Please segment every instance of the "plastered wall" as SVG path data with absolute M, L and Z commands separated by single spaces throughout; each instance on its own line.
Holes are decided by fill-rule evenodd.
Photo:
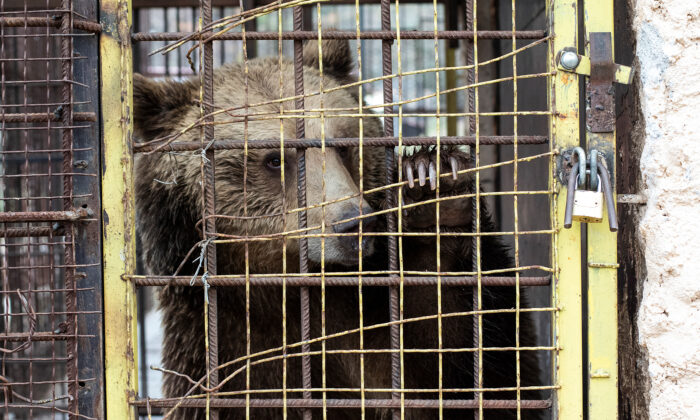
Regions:
M 639 0 L 630 2 L 639 76 L 639 102 L 643 119 L 643 148 L 639 164 L 642 189 L 648 200 L 639 222 L 639 234 L 646 261 L 646 277 L 641 280 L 642 291 L 637 320 L 638 341 L 649 363 L 637 367 L 648 371 L 648 417 L 655 420 L 668 419 L 700 419 L 700 0 Z

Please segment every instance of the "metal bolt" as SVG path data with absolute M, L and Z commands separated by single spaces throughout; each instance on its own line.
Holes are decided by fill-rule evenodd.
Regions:
M 560 63 L 565 69 L 569 70 L 573 70 L 577 67 L 580 62 L 579 57 L 575 52 L 570 51 L 566 51 L 561 54 Z

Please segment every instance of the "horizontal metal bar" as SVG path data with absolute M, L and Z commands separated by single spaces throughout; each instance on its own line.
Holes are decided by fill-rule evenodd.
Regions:
M 61 122 L 62 120 L 60 113 L 24 113 L 4 114 L 0 113 L 0 122 L 9 123 L 42 122 L 46 122 L 50 121 L 55 122 Z M 97 121 L 96 113 L 91 112 L 74 112 L 71 120 L 84 122 L 86 121 L 93 122 Z
M 0 334 L 0 342 L 20 342 L 29 340 L 34 341 L 63 341 L 75 338 L 86 337 L 92 337 L 92 335 L 77 335 L 57 334 L 50 332 L 36 332 L 32 334 L 28 332 L 24 333 L 10 333 Z
M 432 408 L 437 409 L 441 406 L 445 409 L 473 409 L 479 407 L 480 401 L 471 399 L 444 399 L 440 401 L 436 399 L 404 399 L 403 401 L 394 399 L 302 399 L 288 398 L 284 400 L 275 398 L 265 399 L 226 398 L 208 399 L 183 399 L 179 407 L 205 407 L 209 403 L 211 407 L 223 408 L 228 407 L 246 407 L 273 408 L 286 406 L 293 408 L 321 408 L 325 406 L 331 408 L 400 408 L 402 405 L 407 408 Z M 168 408 L 173 407 L 180 401 L 176 398 L 169 399 L 151 399 L 147 400 L 141 399 L 133 401 L 132 405 L 139 407 L 159 407 Z M 518 405 L 518 400 L 493 400 L 485 399 L 481 402 L 484 409 L 516 409 Z M 546 409 L 552 406 L 551 400 L 519 400 L 520 409 Z
M 168 285 L 187 286 L 203 286 L 201 277 L 197 277 L 193 283 L 192 276 L 124 276 L 124 278 L 130 280 L 137 286 L 164 286 Z M 322 280 L 319 276 L 293 277 L 284 278 L 277 276 L 264 277 L 249 277 L 250 286 L 281 286 L 285 284 L 289 287 L 312 286 L 322 286 Z M 362 276 L 362 286 L 397 286 L 401 284 L 400 278 L 396 276 Z M 246 278 L 239 276 L 208 276 L 206 281 L 211 286 L 246 286 Z M 453 286 L 476 286 L 478 281 L 476 276 L 441 276 L 441 285 L 446 287 Z M 481 276 L 481 286 L 515 286 L 517 279 L 513 276 Z M 356 287 L 360 284 L 357 276 L 327 276 L 325 280 L 325 286 L 343 286 Z M 404 286 L 431 286 L 437 284 L 437 276 L 404 276 Z M 522 286 L 548 286 L 550 282 L 550 276 L 529 277 L 521 276 L 518 283 Z
M 86 218 L 91 216 L 92 211 L 86 208 L 80 208 L 70 211 L 50 211 L 28 212 L 0 212 L 0 223 L 17 222 L 35 222 L 58 221 L 75 221 L 81 219 Z
M 28 27 L 53 27 L 60 28 L 62 21 L 62 14 L 56 14 L 55 18 L 45 17 L 0 17 L 0 27 L 15 27 L 19 28 Z M 72 28 L 96 33 L 100 33 L 103 27 L 98 23 L 79 19 L 72 19 Z
M 73 152 L 94 151 L 94 148 L 79 148 L 70 148 L 40 149 L 34 149 L 8 150 L 4 150 L 0 151 L 0 156 L 4 155 L 21 154 L 45 154 L 52 153 Z M 63 127 L 55 127 L 55 129 L 63 129 Z M 5 161 L 9 160 L 5 157 Z M 8 197 L 4 197 L 1 199 L 5 199 Z
M 199 7 L 200 3 L 200 0 L 133 0 L 133 9 L 146 8 L 181 7 Z M 211 0 L 211 7 L 230 7 L 233 3 L 229 0 Z M 323 3 L 325 4 L 331 5 L 342 4 L 355 4 L 355 0 L 329 0 Z M 277 0 L 256 0 L 251 3 L 251 7 L 257 7 L 275 2 Z M 359 0 L 359 4 L 379 4 L 379 0 Z M 426 0 L 402 0 L 403 3 L 422 3 Z M 441 3 L 446 2 L 446 0 L 439 0 L 436 2 Z M 312 7 L 316 5 L 307 5 Z
M 280 33 L 271 31 L 267 32 L 252 32 L 246 31 L 245 36 L 247 40 L 276 40 L 280 39 L 287 40 L 312 40 L 318 38 L 318 31 L 288 31 Z M 474 31 L 409 31 L 400 32 L 401 39 L 462 39 L 469 40 L 474 38 Z M 518 39 L 540 39 L 546 37 L 546 32 L 542 30 L 514 31 L 491 31 L 481 30 L 476 33 L 478 39 L 510 39 L 514 37 Z M 189 32 L 137 32 L 132 35 L 132 41 L 136 42 L 149 41 L 177 41 L 193 34 Z M 359 39 L 374 40 L 394 40 L 398 36 L 396 31 L 364 31 L 359 34 Z M 357 39 L 358 35 L 356 31 L 322 31 L 322 39 Z M 214 37 L 214 40 L 243 40 L 243 32 L 227 32 Z
M 63 228 L 55 229 L 52 227 L 46 226 L 44 227 L 11 228 L 4 229 L 0 229 L 0 238 L 13 238 L 36 237 L 45 237 L 53 235 L 56 236 L 62 236 L 64 232 Z M 27 246 L 24 243 L 23 246 Z
M 191 142 L 173 142 L 166 145 L 162 143 L 144 144 L 135 144 L 133 148 L 135 153 L 158 151 L 164 152 L 177 151 L 193 151 L 200 150 L 203 145 L 199 142 L 193 141 Z M 399 146 L 399 137 L 364 137 L 362 145 L 371 147 Z M 241 149 L 245 147 L 245 140 L 217 140 L 208 146 L 208 150 L 220 150 Z M 293 140 L 284 140 L 284 148 L 321 148 L 323 143 L 320 139 L 307 139 Z M 476 136 L 440 136 L 441 145 L 472 145 L 476 143 Z M 514 136 L 479 136 L 479 145 L 506 145 L 514 143 Z M 280 141 L 276 139 L 266 139 L 264 140 L 248 140 L 248 149 L 279 149 Z M 326 138 L 325 147 L 352 147 L 359 145 L 359 138 Z M 436 137 L 402 137 L 402 145 L 407 146 L 430 145 L 436 144 Z M 545 144 L 549 141 L 547 136 L 517 136 L 517 143 L 521 145 L 528 144 Z

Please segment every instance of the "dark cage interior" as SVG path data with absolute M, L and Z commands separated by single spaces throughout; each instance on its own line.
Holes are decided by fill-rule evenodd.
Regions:
M 162 2 L 134 1 L 134 87 L 137 228 L 140 238 L 141 273 L 132 278 L 139 289 L 140 400 L 134 402 L 142 416 L 166 415 L 170 418 L 415 418 L 548 418 L 552 417 L 551 242 L 549 171 L 547 34 L 544 1 L 332 2 Z

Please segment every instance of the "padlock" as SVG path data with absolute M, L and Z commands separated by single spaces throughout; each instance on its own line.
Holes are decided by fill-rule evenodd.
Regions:
M 574 192 L 574 200 L 572 216 L 573 216 L 573 220 L 588 223 L 598 223 L 603 221 L 603 209 L 604 197 L 602 192 L 600 179 L 598 179 L 598 186 L 597 191 L 581 190 L 576 189 Z

